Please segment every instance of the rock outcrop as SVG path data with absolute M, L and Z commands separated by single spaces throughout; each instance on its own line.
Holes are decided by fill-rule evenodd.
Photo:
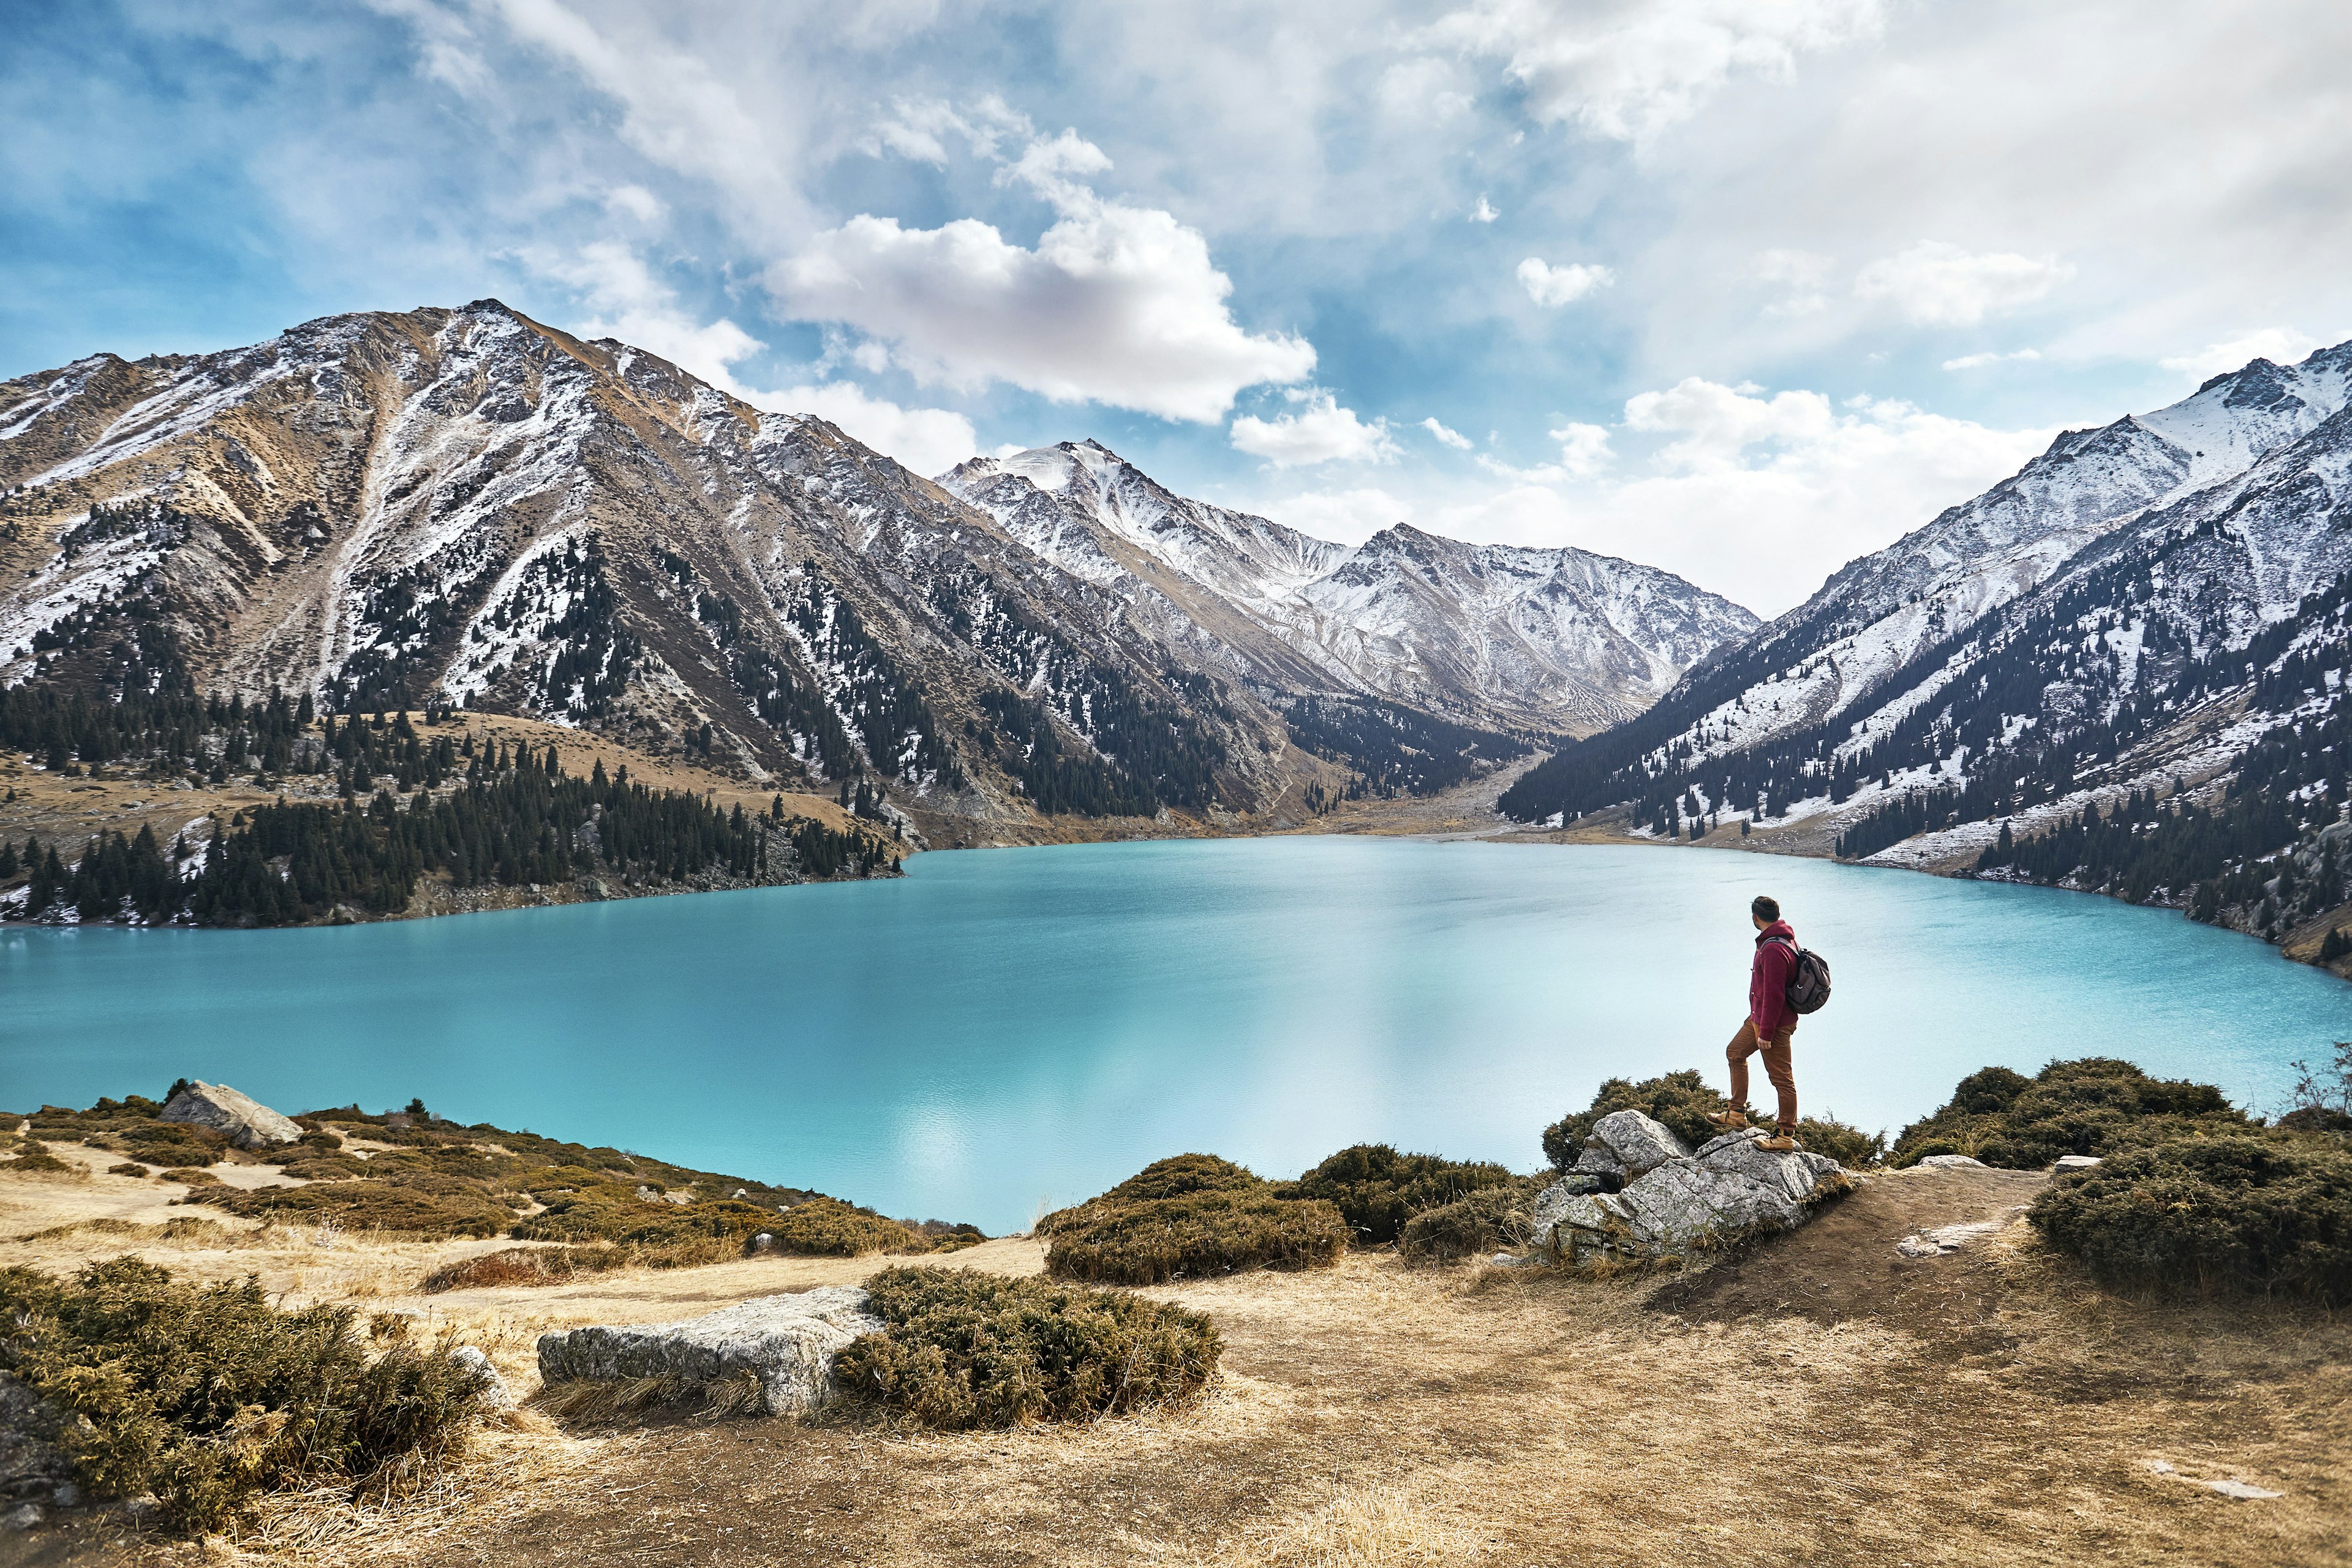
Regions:
M 194 1081 L 178 1089 L 159 1113 L 160 1121 L 206 1126 L 226 1133 L 237 1148 L 249 1150 L 259 1146 L 293 1143 L 304 1131 L 293 1121 L 230 1087 Z
M 689 1388 L 747 1375 L 757 1376 L 761 1408 L 773 1416 L 805 1411 L 822 1405 L 833 1394 L 832 1365 L 835 1354 L 862 1334 L 882 1331 L 886 1325 L 867 1311 L 867 1292 L 849 1287 L 821 1287 L 803 1292 L 754 1299 L 695 1320 L 664 1324 L 594 1326 L 541 1335 L 537 1346 L 543 1384 L 661 1379 Z
M 13 1374 L 0 1372 L 0 1504 L 47 1501 L 56 1499 L 60 1489 L 73 1486 L 71 1461 L 58 1443 L 63 1419 L 55 1408 Z
M 1570 1172 L 1538 1197 L 1535 1209 L 1534 1252 L 1563 1264 L 1589 1258 L 1680 1256 L 1762 1231 L 1791 1229 L 1804 1222 L 1818 1204 L 1849 1189 L 1853 1181 L 1834 1160 L 1802 1151 L 1774 1152 L 1757 1146 L 1765 1134 L 1753 1129 L 1726 1133 L 1692 1151 L 1675 1132 L 1641 1111 L 1628 1110 L 1601 1119 Z

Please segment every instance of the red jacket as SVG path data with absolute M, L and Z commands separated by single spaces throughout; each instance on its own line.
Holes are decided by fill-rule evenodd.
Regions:
M 1786 1002 L 1786 988 L 1795 967 L 1794 932 L 1784 920 L 1768 925 L 1756 938 L 1756 952 L 1752 963 L 1749 998 L 1750 1018 L 1759 1041 L 1766 1042 L 1785 1023 L 1792 1023 L 1796 1016 Z

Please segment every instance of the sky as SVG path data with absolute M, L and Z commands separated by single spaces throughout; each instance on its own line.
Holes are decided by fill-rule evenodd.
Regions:
M 0 1 L 0 378 L 94 353 L 197 353 L 259 342 L 317 315 L 499 299 L 543 322 L 654 351 L 763 408 L 817 414 L 926 474 L 975 455 L 1094 437 L 1175 489 L 1351 543 L 1397 522 L 1480 542 L 1580 547 L 1663 566 L 1769 616 L 1799 603 L 1832 572 L 2011 474 L 2061 431 L 2166 405 L 2258 354 L 2284 361 L 2352 336 L 2352 8 L 2336 0 L 1360 0 L 1355 4 L 623 3 L 619 0 Z

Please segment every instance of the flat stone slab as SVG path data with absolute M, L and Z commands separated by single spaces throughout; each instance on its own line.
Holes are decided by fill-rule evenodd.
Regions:
M 2084 1155 L 2068 1155 L 2060 1157 L 2054 1162 L 2053 1170 L 2063 1172 L 2092 1169 L 2100 1166 L 2103 1163 L 2102 1157 Z
M 1962 1168 L 1986 1168 L 1980 1161 L 1969 1156 L 1956 1154 L 1937 1154 L 1924 1157 L 1915 1163 L 1914 1169 Z
M 296 1142 L 302 1134 L 302 1128 L 285 1116 L 230 1087 L 195 1081 L 175 1093 L 157 1115 L 160 1121 L 209 1127 L 227 1134 L 239 1149 Z
M 855 1339 L 887 1327 L 868 1311 L 868 1293 L 857 1288 L 834 1286 L 749 1300 L 698 1319 L 669 1323 L 590 1327 L 542 1334 L 537 1344 L 542 1383 L 609 1382 L 658 1378 L 704 1385 L 747 1373 L 758 1376 L 762 1407 L 773 1416 L 814 1409 L 831 1397 L 833 1356 Z

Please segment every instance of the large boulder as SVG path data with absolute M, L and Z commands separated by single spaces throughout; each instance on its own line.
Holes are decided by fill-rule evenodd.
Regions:
M 1848 1189 L 1853 1181 L 1834 1160 L 1802 1151 L 1775 1152 L 1759 1148 L 1760 1130 L 1744 1130 L 1712 1139 L 1694 1153 L 1687 1152 L 1652 1163 L 1614 1194 L 1584 1193 L 1574 1173 L 1538 1195 L 1535 1207 L 1534 1250 L 1560 1263 L 1592 1258 L 1651 1258 L 1685 1255 L 1761 1232 L 1790 1229 L 1803 1223 L 1821 1202 Z M 1602 1143 L 1600 1126 L 1631 1111 L 1602 1119 L 1585 1152 L 1593 1156 L 1599 1144 L 1613 1159 L 1623 1139 Z
M 755 1299 L 695 1320 L 662 1324 L 589 1327 L 543 1334 L 538 1342 L 539 1364 L 543 1384 L 660 1379 L 698 1387 L 749 1373 L 757 1376 L 763 1409 L 774 1416 L 808 1410 L 824 1403 L 833 1394 L 832 1366 L 835 1354 L 862 1334 L 882 1331 L 886 1325 L 869 1312 L 867 1292 L 850 1287 L 820 1287 L 808 1291 Z
M 1674 1131 L 1643 1111 L 1629 1109 L 1607 1114 L 1595 1123 L 1572 1170 L 1572 1173 L 1617 1178 L 1621 1183 L 1634 1180 L 1672 1160 L 1690 1158 L 1692 1151 Z
M 239 1149 L 292 1143 L 300 1138 L 303 1130 L 291 1120 L 232 1088 L 196 1081 L 182 1087 L 158 1113 L 161 1121 L 205 1126 L 225 1132 Z

